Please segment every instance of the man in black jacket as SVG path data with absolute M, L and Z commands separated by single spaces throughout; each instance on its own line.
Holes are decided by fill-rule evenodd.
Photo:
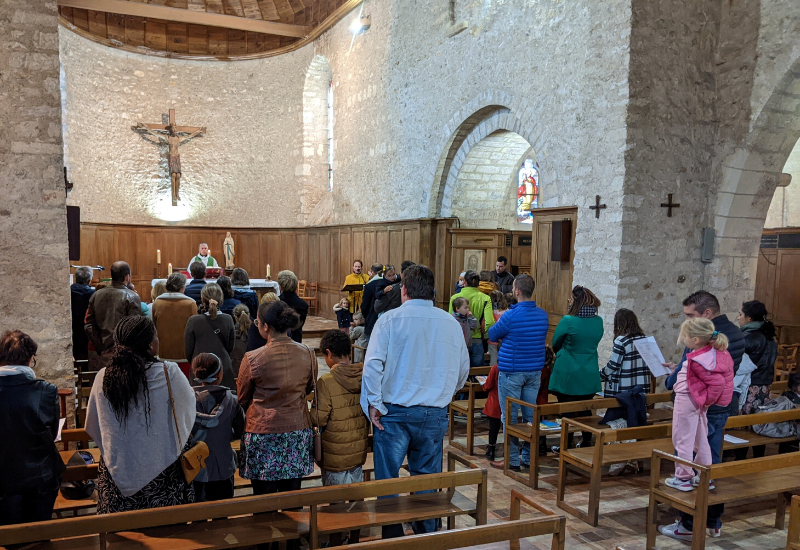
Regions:
M 504 255 L 497 258 L 496 267 L 494 274 L 495 283 L 499 286 L 499 290 L 505 294 L 513 292 L 513 283 L 515 278 L 507 269 L 508 260 Z
M 364 334 L 368 342 L 373 327 L 378 317 L 378 313 L 374 309 L 375 301 L 378 295 L 377 290 L 379 285 L 381 285 L 381 290 L 388 285 L 384 283 L 385 279 L 381 277 L 373 277 L 365 287 L 362 299 L 361 311 L 364 317 L 365 322 L 364 327 Z M 380 274 L 384 269 L 384 265 L 377 263 L 370 268 L 371 273 Z
M 202 304 L 201 299 L 201 292 L 206 283 L 205 278 L 206 266 L 199 262 L 194 262 L 190 264 L 189 269 L 192 279 L 185 288 L 184 294 L 195 300 L 199 308 Z
M 409 267 L 416 264 L 414 262 L 407 260 L 401 264 L 401 276 L 397 282 L 384 286 L 382 291 L 376 297 L 375 303 L 373 308 L 379 315 L 396 308 L 401 305 L 401 287 L 402 273 Z
M 95 290 L 90 285 L 93 274 L 92 268 L 85 266 L 81 266 L 76 269 L 74 276 L 75 283 L 71 285 L 71 308 L 73 351 L 73 358 L 79 360 L 84 360 L 88 359 L 88 338 L 84 330 L 84 322 L 90 299 Z
M 745 349 L 744 335 L 737 326 L 728 319 L 726 315 L 721 314 L 719 301 L 714 295 L 706 291 L 697 291 L 683 301 L 684 315 L 688 318 L 702 317 L 711 320 L 716 330 L 725 335 L 729 341 L 728 351 L 733 359 L 735 373 L 739 368 Z M 735 392 L 730 405 L 726 407 L 715 405 L 710 407 L 707 412 L 708 432 L 708 440 L 711 450 L 713 464 L 722 463 L 723 430 L 731 411 L 736 414 L 739 398 Z M 659 531 L 663 534 L 679 540 L 691 540 L 693 525 L 693 516 L 681 512 L 681 519 L 670 525 L 659 526 Z M 721 531 L 721 516 L 724 510 L 724 504 L 708 506 L 707 529 L 710 536 L 719 538 Z M 674 371 L 667 379 L 665 383 L 667 389 L 671 391 L 677 379 L 677 375 L 686 359 L 688 348 L 684 352 L 680 365 L 669 364 Z

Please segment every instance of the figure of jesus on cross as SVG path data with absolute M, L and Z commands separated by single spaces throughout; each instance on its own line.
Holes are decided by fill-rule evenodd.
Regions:
M 197 136 L 202 136 L 206 131 L 206 127 L 194 127 L 178 126 L 175 121 L 175 109 L 169 109 L 169 125 L 140 123 L 133 127 L 134 131 L 140 132 L 143 138 L 157 145 L 164 143 L 168 144 L 168 164 L 172 187 L 172 205 L 176 206 L 180 199 L 179 192 L 181 173 L 180 157 L 178 147 L 182 144 Z

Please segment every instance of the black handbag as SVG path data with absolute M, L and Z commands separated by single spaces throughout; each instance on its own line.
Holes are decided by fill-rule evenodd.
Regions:
M 91 498 L 95 490 L 96 486 L 95 482 L 91 480 L 84 480 L 80 481 L 62 482 L 60 486 L 60 492 L 63 497 L 68 500 L 87 500 Z M 67 463 L 68 466 L 75 466 L 90 465 L 95 463 L 93 456 L 88 451 L 76 451 L 72 456 Z

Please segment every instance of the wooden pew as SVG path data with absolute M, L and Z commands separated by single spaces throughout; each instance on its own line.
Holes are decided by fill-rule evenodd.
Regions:
M 790 517 L 787 538 L 786 550 L 800 550 L 800 496 L 796 495 L 792 497 L 790 511 Z
M 593 412 L 599 409 L 604 409 L 621 406 L 615 398 L 598 398 L 590 400 L 561 403 L 550 403 L 543 405 L 528 403 L 518 399 L 507 397 L 506 410 L 510 410 L 513 403 L 533 410 L 533 419 L 530 426 L 513 422 L 511 416 L 506 414 L 504 430 L 504 474 L 534 489 L 538 489 L 539 475 L 541 457 L 539 453 L 539 438 L 543 436 L 554 435 L 561 433 L 561 428 L 541 429 L 542 420 L 550 420 L 561 418 L 567 413 L 588 411 Z M 509 469 L 509 446 L 511 435 L 530 444 L 531 452 L 530 474 L 526 476 L 515 472 Z M 648 408 L 648 422 L 658 422 L 671 421 L 672 409 L 662 409 Z M 671 391 L 646 395 L 647 407 L 652 407 L 658 403 L 666 403 L 671 401 Z M 597 429 L 608 429 L 600 423 L 602 417 L 595 415 L 588 417 L 581 417 L 581 421 Z
M 778 499 L 775 524 L 776 529 L 784 529 L 786 507 L 793 491 L 800 489 L 800 452 L 706 466 L 702 466 L 655 449 L 652 456 L 650 495 L 647 518 L 647 550 L 655 549 L 658 521 L 658 503 L 664 503 L 693 516 L 694 525 L 706 525 L 707 506 L 777 494 Z M 660 473 L 662 460 L 687 465 L 699 472 L 699 485 L 692 492 L 683 492 L 667 487 Z M 705 548 L 706 528 L 693 529 L 691 550 L 701 550 Z M 709 491 L 709 480 L 714 480 L 716 488 Z
M 0 546 L 40 542 L 26 545 L 27 550 L 98 550 L 106 550 L 109 545 L 115 550 L 139 550 L 143 547 L 176 550 L 222 549 L 307 537 L 310 549 L 318 549 L 320 534 L 344 532 L 365 527 L 464 515 L 472 516 L 478 525 L 486 524 L 487 508 L 487 473 L 485 469 L 470 469 L 329 487 L 316 487 L 277 494 L 242 497 L 225 500 L 94 516 L 87 516 L 0 527 Z M 474 502 L 455 491 L 456 487 L 477 485 L 479 498 Z
M 486 403 L 486 399 L 476 399 L 476 393 L 481 392 L 482 388 L 480 383 L 467 381 L 464 387 L 456 393 L 462 394 L 467 393 L 467 400 L 455 400 L 451 402 L 448 408 L 449 419 L 448 438 L 448 443 L 457 449 L 472 456 L 474 445 L 474 434 L 475 413 L 481 411 L 484 407 Z M 455 429 L 456 425 L 455 418 L 456 414 L 460 414 L 466 417 L 466 445 L 455 440 Z M 492 367 L 487 366 L 470 368 L 469 376 L 487 376 Z
M 641 461 L 649 459 L 655 450 L 670 455 L 674 450 L 671 437 L 672 425 L 667 424 L 611 430 L 603 430 L 584 424 L 572 419 L 564 419 L 562 423 L 561 444 L 556 502 L 558 507 L 594 526 L 598 525 L 600 490 L 603 467 L 616 463 L 631 461 Z M 800 420 L 800 409 L 729 417 L 725 427 L 726 432 L 737 429 L 731 435 L 747 440 L 743 443 L 723 442 L 723 451 L 794 440 L 796 438 L 773 438 L 759 435 L 754 432 L 738 430 L 758 424 L 796 420 Z M 590 479 L 588 513 L 564 502 L 567 475 L 570 468 Z M 572 429 L 593 432 L 596 441 L 594 447 L 571 449 L 566 449 L 567 434 Z

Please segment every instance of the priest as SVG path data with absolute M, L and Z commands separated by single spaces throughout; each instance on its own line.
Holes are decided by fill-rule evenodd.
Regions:
M 210 268 L 208 267 L 218 268 L 219 266 L 216 260 L 210 255 L 209 250 L 207 243 L 201 243 L 199 246 L 199 250 L 197 255 L 190 260 L 187 266 L 189 266 L 194 262 L 198 262 L 202 263 L 205 267 Z
M 363 265 L 360 259 L 353 262 L 353 272 L 346 277 L 344 284 L 345 286 L 352 285 L 364 285 L 370 280 L 366 275 L 362 273 Z M 348 293 L 348 298 L 350 306 L 349 311 L 353 313 L 360 311 L 362 302 L 363 291 L 352 291 Z

